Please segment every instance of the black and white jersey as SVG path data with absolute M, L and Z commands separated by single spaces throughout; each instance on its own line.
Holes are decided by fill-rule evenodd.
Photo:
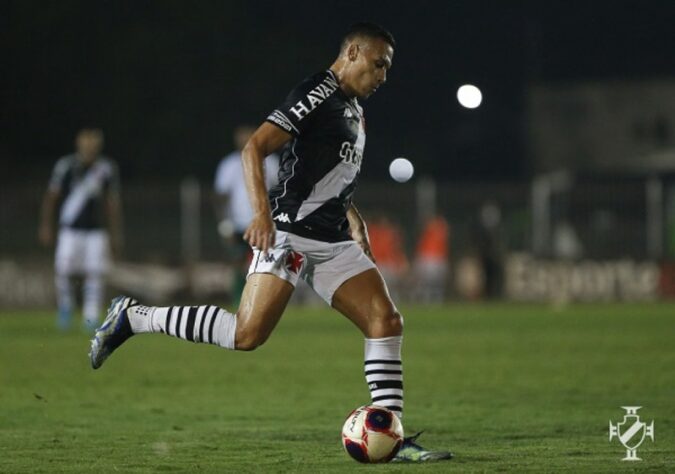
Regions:
M 50 190 L 59 192 L 61 199 L 59 223 L 63 227 L 91 230 L 104 228 L 104 220 L 103 215 L 106 196 L 119 191 L 119 177 L 116 164 L 110 159 L 102 156 L 86 167 L 75 153 L 59 159 L 54 168 L 49 185 Z
M 362 109 L 355 98 L 348 98 L 340 88 L 336 76 L 329 69 L 309 77 L 291 91 L 283 103 L 267 117 L 267 121 L 292 134 L 294 138 L 284 147 L 281 157 L 278 185 L 272 188 L 269 193 L 272 215 L 278 229 L 308 238 L 328 242 L 350 241 L 349 226 L 346 216 L 356 186 L 365 144 L 365 122 Z

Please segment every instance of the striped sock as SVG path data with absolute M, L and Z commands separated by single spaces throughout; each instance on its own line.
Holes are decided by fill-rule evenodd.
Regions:
M 403 390 L 401 352 L 402 336 L 389 337 L 365 340 L 365 374 L 367 383 L 371 393 L 372 403 L 390 409 L 398 416 L 402 417 L 403 401 Z
M 153 307 L 139 305 L 128 308 L 127 312 L 133 333 L 163 333 L 189 341 L 213 344 L 229 349 L 235 349 L 236 316 L 235 315 L 215 306 L 187 306 Z

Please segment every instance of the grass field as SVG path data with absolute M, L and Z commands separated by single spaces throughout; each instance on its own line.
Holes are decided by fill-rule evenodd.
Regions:
M 420 440 L 424 445 L 449 448 L 457 455 L 451 462 L 423 465 L 359 465 L 348 458 L 340 446 L 339 433 L 344 418 L 351 409 L 369 400 L 362 372 L 362 336 L 343 319 L 327 309 L 290 308 L 269 343 L 253 353 L 233 353 L 211 346 L 196 345 L 157 334 L 134 337 L 97 372 L 89 368 L 87 336 L 76 332 L 64 335 L 55 331 L 48 313 L 0 313 L 0 472 L 311 472 L 572 472 L 675 471 L 675 305 L 586 305 L 557 310 L 544 306 L 455 304 L 445 307 L 405 307 L 406 333 L 404 348 L 407 432 L 426 429 Z M 608 442 L 608 421 L 622 421 L 622 405 L 641 405 L 642 420 L 655 420 L 655 443 L 647 439 L 637 451 L 643 462 L 622 463 L 625 451 L 616 438 Z

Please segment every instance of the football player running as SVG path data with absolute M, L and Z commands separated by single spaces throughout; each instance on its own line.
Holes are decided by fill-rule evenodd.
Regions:
M 257 348 L 267 340 L 280 319 L 299 279 L 303 278 L 327 303 L 354 323 L 365 335 L 365 375 L 373 404 L 386 407 L 400 416 L 403 410 L 403 387 L 401 353 L 403 321 L 372 258 L 366 227 L 352 199 L 356 186 L 364 151 L 366 132 L 364 113 L 358 100 L 367 98 L 386 82 L 392 63 L 395 41 L 388 31 L 373 23 L 359 23 L 352 26 L 343 39 L 338 57 L 328 69 L 312 75 L 296 86 L 251 137 L 242 152 L 244 175 L 254 217 L 243 237 L 255 250 L 239 308 L 235 313 L 213 306 L 147 307 L 128 297 L 119 297 L 113 300 L 106 320 L 96 333 L 90 354 L 92 366 L 98 369 L 114 350 L 131 336 L 139 333 L 158 332 L 195 342 L 215 344 L 231 350 L 249 351 Z M 395 460 L 417 462 L 452 458 L 451 452 L 429 451 L 416 444 L 416 436 L 407 438 Z M 279 184 L 267 192 L 263 164 L 265 157 L 281 149 Z

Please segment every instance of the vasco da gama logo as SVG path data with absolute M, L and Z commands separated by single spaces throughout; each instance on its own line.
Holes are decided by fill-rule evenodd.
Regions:
M 611 419 L 609 422 L 609 441 L 611 442 L 614 437 L 618 437 L 620 442 L 627 450 L 627 455 L 621 460 L 626 461 L 637 461 L 642 460 L 637 457 L 637 449 L 642 443 L 646 437 L 654 441 L 654 420 L 648 425 L 640 420 L 640 416 L 637 414 L 637 410 L 641 408 L 640 406 L 624 406 L 623 408 L 626 412 L 622 422 L 613 425 Z

